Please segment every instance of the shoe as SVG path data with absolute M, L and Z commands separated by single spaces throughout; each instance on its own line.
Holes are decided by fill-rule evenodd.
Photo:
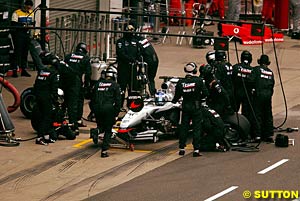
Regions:
M 262 140 L 263 141 L 269 143 L 274 143 L 274 141 L 272 137 L 268 137 Z
M 50 143 L 55 143 L 56 141 L 56 140 L 49 138 L 51 139 L 45 139 L 44 141 L 49 144 Z
M 78 127 L 87 127 L 87 125 L 83 123 L 83 120 L 80 120 L 76 123 L 78 123 Z
M 95 114 L 93 112 L 89 112 L 91 113 L 87 116 L 88 121 L 95 121 Z
M 222 145 L 218 145 L 217 147 L 216 145 L 216 151 L 219 152 L 225 152 L 229 150 L 225 147 L 227 146 Z
M 199 150 L 195 150 L 193 153 L 193 157 L 198 157 L 203 155 L 201 154 L 200 154 Z
M 27 77 L 31 77 L 31 75 L 24 69 L 22 69 L 21 76 Z
M 108 152 L 106 151 L 102 151 L 101 154 L 101 158 L 104 158 L 109 157 Z
M 45 145 L 46 146 L 49 144 L 42 138 L 37 138 L 35 143 L 41 145 Z
M 18 77 L 17 70 L 13 70 L 13 72 L 12 77 L 17 78 Z
M 179 154 L 180 155 L 182 156 L 185 155 L 185 150 L 184 149 L 180 149 Z

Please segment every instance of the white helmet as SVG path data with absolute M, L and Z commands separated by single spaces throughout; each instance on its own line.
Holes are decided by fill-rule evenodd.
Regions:
M 116 81 L 117 79 L 117 69 L 115 67 L 111 66 L 109 66 L 105 71 L 105 78 L 111 77 L 112 78 Z
M 190 62 L 184 66 L 184 70 L 186 73 L 190 73 L 195 74 L 197 73 L 197 66 L 195 62 Z

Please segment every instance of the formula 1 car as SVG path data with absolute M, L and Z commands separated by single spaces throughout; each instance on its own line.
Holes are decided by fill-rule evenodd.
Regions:
M 160 90 L 158 90 L 154 97 L 147 98 L 143 100 L 142 96 L 138 94 L 131 94 L 127 99 L 127 104 L 129 111 L 125 115 L 121 121 L 119 127 L 117 135 L 121 138 L 129 141 L 138 140 L 151 140 L 154 142 L 158 141 L 160 135 L 172 135 L 176 136 L 177 132 L 177 128 L 179 124 L 180 119 L 181 103 L 175 103 L 175 104 L 171 102 L 174 96 L 175 90 L 175 86 L 179 79 L 172 77 L 159 77 L 165 79 Z
M 162 135 L 167 135 L 177 137 L 178 135 L 178 129 L 180 125 L 181 103 L 172 103 L 171 100 L 173 99 L 175 92 L 175 86 L 180 78 L 174 77 L 163 76 L 159 78 L 165 79 L 160 88 L 154 97 L 144 99 L 139 93 L 128 96 L 127 101 L 128 111 L 122 119 L 116 130 L 113 131 L 113 136 L 122 139 L 122 143 L 126 143 L 126 147 L 134 150 L 133 141 L 142 140 L 150 140 L 153 142 L 157 142 Z M 231 145 L 238 145 L 247 140 L 250 132 L 250 123 L 243 115 L 236 113 L 221 118 L 224 124 L 220 131 L 230 144 Z M 212 116 L 209 121 L 220 121 L 217 114 L 217 116 Z M 204 129 L 205 135 L 213 136 L 209 130 Z M 93 141 L 98 143 L 98 139 Z M 94 139 L 96 137 L 90 136 Z

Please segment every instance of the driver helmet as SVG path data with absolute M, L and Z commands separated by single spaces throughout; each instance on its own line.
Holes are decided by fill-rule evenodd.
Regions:
M 166 93 L 162 91 L 158 91 L 157 93 L 156 91 L 155 98 L 155 104 L 158 106 L 163 106 L 167 100 L 167 98 Z

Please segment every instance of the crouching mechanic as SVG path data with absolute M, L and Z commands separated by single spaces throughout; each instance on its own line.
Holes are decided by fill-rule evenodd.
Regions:
M 41 114 L 40 125 L 38 132 L 38 137 L 36 140 L 36 144 L 44 145 L 48 145 L 48 143 L 53 143 L 56 141 L 51 138 L 55 132 L 52 124 L 53 122 L 52 118 L 53 116 L 52 112 L 53 104 L 57 104 L 58 97 L 59 75 L 57 69 L 57 65 L 52 65 L 58 61 L 58 58 L 54 55 L 50 53 L 42 53 L 41 58 L 44 65 L 38 73 L 34 85 L 34 89 L 36 97 L 37 106 Z
M 212 109 L 207 106 L 204 106 L 202 111 L 203 119 L 203 135 L 201 139 L 200 150 L 203 151 L 218 151 L 225 152 L 229 150 L 230 149 L 230 145 L 229 144 L 225 138 L 224 134 L 225 126 L 223 121 L 221 117 L 216 111 Z
M 183 98 L 182 102 L 182 106 L 181 127 L 179 133 L 179 155 L 185 155 L 185 150 L 186 142 L 191 120 L 192 120 L 193 138 L 193 145 L 194 149 L 193 156 L 194 157 L 202 156 L 199 152 L 202 132 L 202 125 L 201 127 L 202 121 L 202 101 L 208 96 L 208 91 L 206 87 L 202 78 L 194 76 L 197 72 L 197 65 L 193 62 L 186 64 L 184 70 L 186 74 L 185 78 L 179 80 L 176 86 L 174 98 L 173 98 L 172 102 L 175 103 L 182 97 Z
M 93 87 L 92 91 L 91 104 L 91 108 L 94 113 L 96 118 L 97 128 L 99 130 L 104 130 L 104 137 L 102 146 L 101 157 L 107 157 L 109 156 L 107 151 L 109 148 L 110 141 L 112 133 L 112 128 L 115 122 L 115 118 L 118 114 L 120 110 L 121 106 L 121 90 L 119 85 L 116 81 L 117 73 L 114 68 L 108 68 L 105 72 L 105 79 L 99 79 Z

